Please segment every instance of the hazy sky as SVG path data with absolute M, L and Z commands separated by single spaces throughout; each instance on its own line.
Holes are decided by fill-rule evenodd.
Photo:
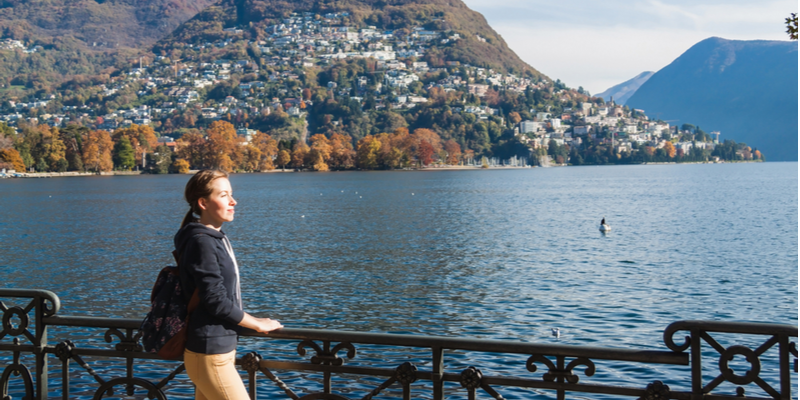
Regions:
M 575 88 L 582 86 L 593 94 L 601 92 L 644 71 L 657 71 L 670 63 L 697 42 L 712 36 L 742 40 L 788 40 L 784 20 L 789 14 L 798 10 L 797 0 L 682 0 L 670 1 L 648 0 L 463 0 L 469 7 L 485 16 L 489 23 L 524 61 L 553 79 L 560 79 L 569 86 Z

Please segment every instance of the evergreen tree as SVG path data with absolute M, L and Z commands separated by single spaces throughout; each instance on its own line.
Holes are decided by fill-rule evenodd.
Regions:
M 125 135 L 115 144 L 114 148 L 113 159 L 115 168 L 125 170 L 131 170 L 135 164 L 134 152 L 129 139 Z
M 48 166 L 44 159 L 45 158 L 39 158 L 38 162 L 36 163 L 35 168 L 37 172 L 44 172 L 47 170 Z

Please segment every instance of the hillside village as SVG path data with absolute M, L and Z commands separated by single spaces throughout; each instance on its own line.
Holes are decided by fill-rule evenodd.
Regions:
M 235 124 L 243 143 L 247 143 L 255 132 L 253 121 L 277 113 L 296 126 L 301 140 L 308 140 L 308 116 L 315 103 L 307 90 L 309 76 L 321 76 L 326 69 L 338 63 L 357 60 L 369 60 L 370 71 L 353 78 L 314 82 L 331 98 L 347 99 L 365 114 L 370 110 L 389 110 L 400 113 L 432 103 L 431 93 L 463 93 L 461 104 L 448 103 L 450 114 L 473 115 L 467 121 L 490 121 L 513 134 L 513 140 L 527 147 L 535 164 L 537 156 L 550 154 L 558 164 L 571 162 L 568 150 L 558 153 L 557 148 L 576 149 L 589 143 L 613 146 L 613 153 L 620 155 L 662 149 L 670 157 L 689 155 L 693 150 L 710 154 L 719 140 L 719 131 L 706 134 L 689 127 L 682 129 L 647 117 L 644 110 L 633 110 L 589 96 L 581 89 L 576 91 L 543 78 L 535 79 L 450 61 L 436 67 L 423 60 L 431 44 L 456 45 L 465 38 L 456 32 L 430 30 L 423 27 L 401 30 L 380 30 L 373 26 L 356 27 L 342 24 L 347 12 L 318 15 L 306 12 L 295 14 L 264 29 L 261 40 L 245 40 L 242 27 L 225 28 L 220 39 L 213 42 L 183 43 L 180 60 L 163 53 L 149 59 L 141 58 L 132 67 L 103 83 L 86 88 L 79 98 L 57 93 L 26 101 L 5 101 L 0 110 L 0 120 L 13 127 L 23 124 L 59 126 L 75 123 L 94 129 L 110 131 L 134 125 L 152 125 L 161 142 L 174 149 L 184 129 L 202 127 L 221 119 Z M 490 96 L 510 91 L 521 95 L 541 92 L 553 99 L 554 105 L 505 114 L 499 107 L 490 107 Z M 41 47 L 28 49 L 21 43 L 6 40 L 3 44 L 12 51 L 41 51 Z M 216 58 L 230 48 L 247 55 L 239 59 Z M 752 149 L 741 148 L 736 155 L 742 159 L 753 159 Z M 351 134 L 356 141 L 363 135 Z M 486 40 L 477 35 L 473 40 Z

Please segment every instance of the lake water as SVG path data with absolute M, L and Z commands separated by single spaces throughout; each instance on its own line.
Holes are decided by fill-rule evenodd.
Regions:
M 236 220 L 223 228 L 231 238 L 242 270 L 245 308 L 257 315 L 274 317 L 290 327 L 459 336 L 552 343 L 666 350 L 661 335 L 670 322 L 693 319 L 797 324 L 798 314 L 798 163 L 581 167 L 504 170 L 240 174 L 230 177 L 237 204 Z M 4 287 L 49 289 L 61 297 L 63 314 L 141 318 L 146 311 L 149 292 L 158 269 L 171 262 L 172 239 L 187 208 L 181 196 L 188 175 L 0 180 L 0 274 Z M 614 231 L 603 236 L 597 228 L 604 216 Z M 651 378 L 608 377 L 623 384 Z M 550 335 L 553 327 L 561 328 L 561 339 Z M 687 388 L 685 379 L 674 383 Z

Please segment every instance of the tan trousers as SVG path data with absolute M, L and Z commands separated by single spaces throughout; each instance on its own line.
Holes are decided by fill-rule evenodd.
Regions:
M 223 354 L 201 354 L 185 350 L 184 355 L 184 362 L 187 374 L 196 387 L 195 400 L 249 400 L 249 395 L 239 374 L 235 367 L 236 351 Z

